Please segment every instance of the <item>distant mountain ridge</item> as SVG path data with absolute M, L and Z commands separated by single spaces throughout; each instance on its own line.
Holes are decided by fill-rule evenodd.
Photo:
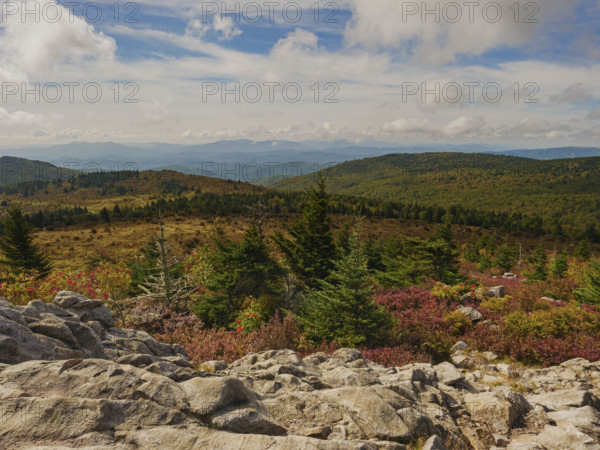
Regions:
M 48 147 L 34 147 L 6 150 L 0 150 L 0 154 L 17 155 L 22 158 L 45 161 L 57 166 L 73 168 L 86 172 L 102 170 L 110 171 L 127 169 L 148 170 L 174 169 L 186 173 L 264 184 L 283 177 L 308 174 L 323 168 L 349 161 L 392 154 L 417 154 L 435 152 L 476 153 L 517 156 L 543 160 L 600 156 L 600 148 L 576 147 L 565 147 L 550 149 L 519 149 L 511 150 L 485 144 L 465 144 L 461 145 L 441 144 L 419 145 L 400 145 L 386 142 L 368 141 L 357 143 L 343 140 L 330 142 L 311 141 L 297 142 L 281 140 L 255 141 L 243 140 L 223 140 L 207 144 L 193 145 L 154 143 L 129 145 L 110 142 L 91 143 L 87 142 L 78 142 Z
M 502 154 L 544 160 L 573 158 L 590 157 L 595 157 L 600 156 L 600 148 L 586 147 L 560 147 L 558 148 L 543 149 L 535 150 L 529 149 L 504 151 Z

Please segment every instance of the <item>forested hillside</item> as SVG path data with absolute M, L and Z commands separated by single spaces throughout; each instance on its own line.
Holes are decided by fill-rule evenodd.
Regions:
M 426 154 L 396 154 L 348 162 L 321 172 L 327 181 L 328 190 L 333 193 L 412 203 L 433 207 L 443 205 L 493 213 L 514 214 L 525 217 L 539 217 L 546 227 L 558 234 L 566 231 L 574 235 L 585 235 L 589 238 L 598 240 L 596 225 L 600 218 L 600 157 L 542 161 L 525 158 L 484 154 L 430 153 Z M 315 175 L 281 180 L 273 183 L 272 187 L 291 190 L 303 190 L 314 182 Z M 432 212 L 426 209 L 421 214 L 424 219 Z
M 44 181 L 50 181 L 66 179 L 78 172 L 64 167 L 59 167 L 47 162 L 27 159 L 10 156 L 0 156 L 0 186 L 7 186 L 25 182 Z

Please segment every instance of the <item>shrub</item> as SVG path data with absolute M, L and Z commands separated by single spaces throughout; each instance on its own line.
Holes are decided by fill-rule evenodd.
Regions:
M 131 271 L 122 265 L 103 264 L 88 272 L 82 272 L 72 273 L 60 272 L 52 274 L 43 279 L 38 279 L 35 274 L 27 274 L 13 275 L 10 282 L 0 283 L 0 296 L 9 299 L 13 304 L 22 305 L 34 299 L 41 299 L 47 302 L 51 301 L 60 290 L 67 290 L 79 293 L 89 298 L 100 299 L 106 302 L 110 307 L 113 301 L 122 301 L 129 291 L 131 283 Z

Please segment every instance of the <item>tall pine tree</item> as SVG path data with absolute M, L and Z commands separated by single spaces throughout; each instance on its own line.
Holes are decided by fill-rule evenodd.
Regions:
M 535 250 L 529 261 L 533 266 L 533 270 L 527 274 L 528 279 L 532 281 L 543 281 L 547 279 L 548 274 L 547 263 L 548 261 L 545 249 L 542 243 Z
M 368 259 L 364 245 L 360 243 L 358 235 L 358 228 L 349 237 L 349 250 L 340 260 L 335 262 L 335 268 L 328 280 L 319 280 L 319 290 L 312 290 L 307 297 L 299 313 L 299 319 L 304 326 L 310 338 L 316 342 L 336 340 L 340 345 L 352 347 L 384 341 L 392 319 L 376 302 L 373 297 L 374 291 L 367 266 Z
M 0 240 L 0 250 L 2 253 L 1 263 L 7 266 L 15 273 L 19 273 L 36 271 L 41 279 L 48 275 L 51 269 L 51 264 L 34 243 L 30 227 L 21 211 L 19 207 L 15 206 L 8 210 L 8 217 L 4 223 L 4 227 L 3 236 Z
M 311 288 L 317 287 L 320 281 L 327 278 L 333 269 L 333 262 L 336 257 L 336 248 L 331 229 L 330 218 L 328 214 L 329 197 L 326 192 L 324 179 L 320 175 L 316 188 L 312 187 L 309 191 L 307 200 L 303 209 L 303 217 L 297 221 L 287 230 L 292 239 L 288 239 L 280 232 L 275 234 L 274 239 L 281 249 L 292 272 L 307 286 Z
M 428 248 L 433 264 L 433 276 L 438 280 L 448 284 L 453 284 L 458 282 L 462 279 L 459 273 L 459 252 L 453 236 L 451 216 L 447 213 L 443 219 L 444 223 L 431 238 L 428 244 Z

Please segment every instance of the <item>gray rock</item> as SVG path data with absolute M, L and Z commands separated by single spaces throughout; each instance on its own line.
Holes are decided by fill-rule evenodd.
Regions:
M 211 423 L 214 428 L 221 430 L 229 431 L 234 433 L 253 434 L 259 434 L 273 436 L 279 436 L 284 435 L 288 432 L 285 428 L 274 423 L 256 409 L 257 408 L 248 407 L 237 409 L 231 411 L 225 410 L 212 416 Z
M 255 398 L 254 394 L 247 389 L 240 380 L 233 378 L 222 378 L 194 378 L 180 384 L 182 388 L 189 398 L 190 406 L 190 410 L 194 413 L 203 416 L 212 414 L 231 405 L 245 404 L 250 402 Z
M 494 361 L 494 360 L 498 359 L 498 357 L 495 353 L 488 351 L 482 353 L 482 356 L 489 361 Z
M 464 375 L 455 366 L 447 362 L 445 362 L 440 364 L 433 367 L 437 377 L 438 381 L 444 384 L 451 386 L 459 382 L 460 381 L 464 380 Z
M 74 347 L 77 345 L 75 338 L 69 328 L 66 324 L 65 321 L 56 316 L 45 314 L 45 316 L 42 320 L 29 324 L 29 328 L 35 333 L 42 334 L 62 341 L 69 346 Z
M 558 411 L 570 408 L 579 408 L 585 406 L 590 406 L 595 404 L 597 400 L 589 391 L 578 389 L 567 389 L 535 395 L 533 395 L 528 397 L 529 402 L 541 405 L 548 411 Z
M 470 346 L 466 342 L 462 341 L 458 341 L 452 346 L 451 351 L 454 352 L 459 351 L 463 351 L 469 348 Z
M 465 405 L 472 418 L 477 422 L 489 423 L 500 435 L 508 432 L 516 422 L 520 418 L 527 413 L 531 406 L 523 396 L 517 393 L 503 389 L 492 392 L 488 392 L 477 394 L 468 394 L 464 396 Z
M 564 449 L 581 450 L 585 449 L 594 450 L 599 450 L 600 446 L 596 441 L 589 436 L 583 433 L 573 426 L 570 425 L 566 427 L 562 427 L 546 426 L 541 434 L 539 434 L 536 440 L 542 447 L 548 450 L 566 450 Z
M 460 299 L 461 303 L 465 303 L 474 300 L 473 295 L 472 297 L 471 293 L 467 293 L 462 295 L 461 295 Z
M 457 311 L 461 312 L 463 314 L 471 320 L 471 321 L 476 322 L 483 320 L 483 315 L 478 311 L 473 308 L 464 306 L 461 306 Z
M 66 291 L 61 291 L 55 296 L 54 303 L 59 307 L 67 311 L 80 318 L 83 322 L 94 321 L 100 322 L 107 329 L 114 326 L 114 321 L 109 311 L 103 304 L 101 300 L 92 300 L 74 292 Z
M 492 297 L 503 298 L 505 297 L 505 286 L 494 286 L 496 287 L 491 287 L 489 291 L 488 290 L 488 295 Z
M 548 417 L 559 427 L 567 427 L 572 425 L 582 432 L 598 439 L 600 438 L 600 414 L 597 410 L 590 406 L 583 406 L 583 407 L 561 411 L 552 412 L 548 413 Z
M 401 442 L 409 442 L 413 433 L 409 427 L 398 415 L 395 410 L 378 391 L 371 387 L 358 388 L 354 387 L 346 387 L 322 392 L 322 398 L 332 403 L 336 403 L 343 407 L 356 423 L 368 439 L 387 440 Z M 390 398 L 393 391 L 388 391 Z
M 365 359 L 361 353 L 358 350 L 346 348 L 342 348 L 335 351 L 332 356 L 340 360 L 345 363 L 351 363 L 358 360 L 365 361 Z

